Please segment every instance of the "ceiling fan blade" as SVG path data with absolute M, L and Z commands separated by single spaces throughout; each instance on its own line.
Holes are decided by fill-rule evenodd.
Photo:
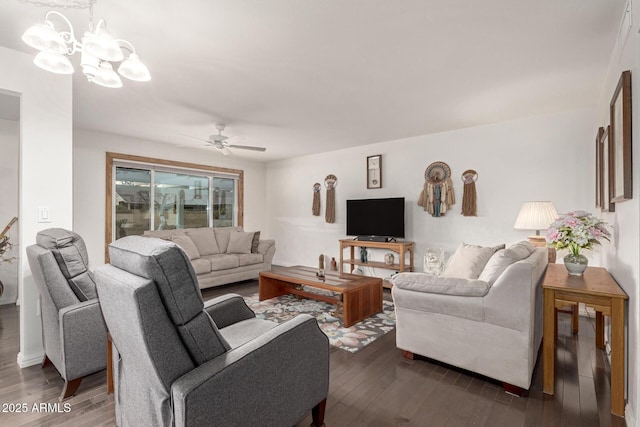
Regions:
M 231 155 L 233 154 L 231 150 L 230 150 L 226 147 L 224 147 L 219 150 L 226 156 Z
M 232 145 L 227 145 L 232 148 L 243 149 L 247 150 L 258 151 L 262 152 L 266 151 L 266 148 L 264 147 L 249 146 L 241 145 L 236 145 L 230 144 Z

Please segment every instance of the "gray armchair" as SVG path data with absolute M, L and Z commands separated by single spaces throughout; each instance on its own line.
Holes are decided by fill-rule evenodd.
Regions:
M 38 232 L 35 243 L 26 249 L 29 264 L 40 295 L 45 356 L 43 363 L 43 367 L 53 364 L 65 382 L 61 395 L 60 400 L 68 398 L 75 394 L 84 376 L 105 369 L 107 341 L 106 328 L 98 302 L 92 273 L 88 269 L 88 258 L 85 245 L 81 237 L 73 232 L 58 228 L 53 228 Z
M 96 282 L 102 310 L 115 348 L 115 392 L 116 420 L 119 426 L 284 426 L 297 424 L 311 410 L 314 425 L 322 426 L 329 381 L 329 342 L 312 317 L 301 315 L 281 325 L 256 318 L 240 296 L 231 294 L 203 303 L 195 273 L 185 253 L 171 241 L 129 235 L 112 243 L 109 248 L 110 263 L 96 270 Z

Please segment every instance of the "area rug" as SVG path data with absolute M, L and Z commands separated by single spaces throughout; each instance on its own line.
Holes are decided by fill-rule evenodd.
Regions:
M 383 301 L 383 312 L 377 314 L 347 328 L 342 327 L 342 321 L 331 314 L 337 306 L 324 302 L 305 298 L 299 298 L 294 295 L 284 295 L 259 302 L 258 293 L 244 298 L 250 308 L 255 312 L 257 317 L 275 322 L 282 323 L 300 314 L 305 313 L 315 317 L 321 329 L 329 339 L 330 345 L 349 352 L 354 353 L 383 336 L 395 328 L 395 315 L 393 303 L 388 301 Z

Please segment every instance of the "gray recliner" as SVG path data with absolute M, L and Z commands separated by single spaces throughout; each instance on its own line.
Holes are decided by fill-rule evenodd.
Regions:
M 312 317 L 301 315 L 283 324 L 257 319 L 239 295 L 230 294 L 203 303 L 195 273 L 185 253 L 172 242 L 140 236 L 128 236 L 114 242 L 109 246 L 110 263 L 95 270 L 100 304 L 114 344 L 116 420 L 119 426 L 286 426 L 296 424 L 311 411 L 314 425 L 322 425 L 329 381 L 329 342 Z
M 53 364 L 65 382 L 60 401 L 75 395 L 83 377 L 106 368 L 107 331 L 98 302 L 94 278 L 88 267 L 88 259 L 86 247 L 81 237 L 74 232 L 59 228 L 51 228 L 37 233 L 36 244 L 29 246 L 26 250 L 29 264 L 40 295 L 45 356 L 43 363 L 43 367 Z

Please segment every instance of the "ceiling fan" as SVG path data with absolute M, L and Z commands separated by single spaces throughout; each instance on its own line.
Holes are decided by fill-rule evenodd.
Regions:
M 231 144 L 227 141 L 229 137 L 222 134 L 225 128 L 225 124 L 216 124 L 215 126 L 218 131 L 218 134 L 210 135 L 208 139 L 203 141 L 212 146 L 216 149 L 222 152 L 223 155 L 232 155 L 230 148 L 257 151 L 263 152 L 267 150 L 265 147 L 250 146 L 242 145 Z

